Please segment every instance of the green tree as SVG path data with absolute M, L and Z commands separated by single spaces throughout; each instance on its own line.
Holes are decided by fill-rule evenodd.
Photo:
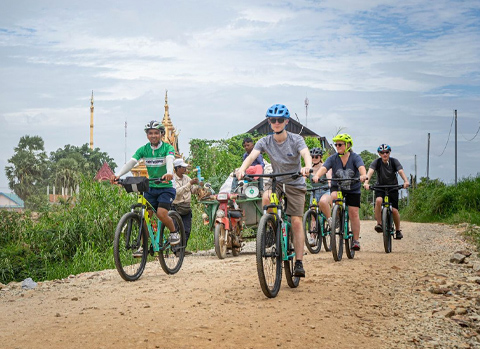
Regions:
M 8 161 L 9 165 L 5 167 L 6 175 L 9 181 L 9 187 L 23 200 L 27 203 L 28 199 L 33 195 L 40 193 L 46 186 L 46 180 L 48 177 L 48 158 L 44 148 L 44 142 L 42 138 L 38 136 L 31 136 L 27 135 L 20 138 L 18 146 L 14 148 L 15 153 Z
M 53 180 L 57 181 L 58 173 L 60 173 L 74 169 L 76 170 L 78 174 L 82 174 L 89 178 L 95 176 L 98 171 L 102 166 L 105 161 L 113 171 L 117 166 L 113 159 L 105 152 L 101 152 L 99 148 L 90 149 L 87 143 L 79 147 L 68 144 L 63 147 L 65 148 L 60 148 L 55 151 L 50 153 L 50 158 L 52 169 Z M 59 161 L 63 159 L 69 159 L 69 162 Z M 75 180 L 78 182 L 78 175 Z M 61 178 L 66 176 L 60 175 Z

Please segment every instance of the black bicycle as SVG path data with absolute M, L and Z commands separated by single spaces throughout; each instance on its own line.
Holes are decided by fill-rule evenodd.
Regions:
M 320 209 L 317 201 L 315 197 L 315 192 L 319 190 L 324 190 L 330 188 L 328 186 L 315 187 L 307 190 L 313 197 L 312 203 L 304 214 L 303 219 L 303 224 L 307 248 L 310 253 L 315 254 L 319 253 L 323 244 L 325 251 L 331 251 L 331 237 L 330 228 L 327 223 L 327 218 Z M 313 239 L 313 243 L 309 243 L 309 239 Z
M 132 205 L 130 211 L 124 214 L 119 221 L 115 232 L 113 253 L 116 267 L 121 277 L 127 281 L 135 281 L 142 275 L 147 261 L 148 253 L 152 256 L 157 255 L 162 268 L 167 274 L 175 274 L 180 270 L 185 256 L 186 239 L 182 219 L 176 211 L 171 210 L 167 213 L 173 221 L 180 238 L 180 243 L 176 245 L 170 245 L 170 231 L 157 217 L 155 210 L 142 194 L 149 189 L 149 182 L 161 183 L 162 179 L 154 178 L 129 177 L 117 181 L 129 192 L 135 192 L 137 196 L 137 203 Z
M 383 235 L 384 249 L 386 253 L 391 253 L 392 249 L 392 239 L 396 229 L 393 219 L 393 208 L 389 200 L 389 193 L 403 188 L 403 185 L 375 185 L 370 187 L 371 190 L 379 191 L 383 191 L 385 194 L 382 204 L 381 214 L 382 220 Z
M 286 214 L 287 202 L 287 198 L 284 194 L 285 190 L 285 183 L 283 193 L 277 196 L 276 189 L 277 177 L 289 177 L 295 179 L 301 176 L 301 173 L 295 172 L 285 173 L 255 175 L 255 177 L 267 177 L 272 179 L 272 192 L 270 196 L 270 204 L 263 206 L 264 213 L 259 223 L 258 227 L 256 245 L 256 253 L 257 271 L 261 288 L 263 292 L 267 297 L 272 298 L 276 297 L 280 288 L 282 276 L 282 260 L 284 268 L 285 275 L 288 285 L 292 288 L 298 287 L 300 281 L 299 277 L 294 276 L 294 261 L 295 253 L 293 243 L 293 234 L 290 219 Z M 245 176 L 245 179 L 250 180 L 252 176 Z
M 350 229 L 350 225 L 349 208 L 344 198 L 342 190 L 344 190 L 346 186 L 351 184 L 351 183 L 360 181 L 360 178 L 348 178 L 344 179 L 336 178 L 331 179 L 335 181 L 338 187 L 337 194 L 337 199 L 334 200 L 332 209 L 331 244 L 331 249 L 333 257 L 335 261 L 340 261 L 343 256 L 343 252 L 344 248 L 349 259 L 353 259 L 356 251 L 352 248 L 353 244 L 353 233 Z

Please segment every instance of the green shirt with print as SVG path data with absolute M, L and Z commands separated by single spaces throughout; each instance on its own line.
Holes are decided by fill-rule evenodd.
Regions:
M 172 145 L 162 142 L 158 149 L 153 149 L 150 143 L 148 143 L 137 150 L 132 157 L 138 161 L 144 159 L 146 166 L 149 178 L 160 178 L 167 173 L 166 158 L 170 156 L 174 157 L 175 151 Z M 172 188 L 174 182 L 170 181 L 167 183 L 163 183 L 157 184 L 153 182 L 150 182 L 150 187 L 157 188 Z

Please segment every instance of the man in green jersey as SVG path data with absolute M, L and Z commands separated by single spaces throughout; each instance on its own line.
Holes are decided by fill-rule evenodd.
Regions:
M 119 177 L 127 173 L 137 164 L 139 160 L 143 159 L 146 165 L 149 178 L 161 178 L 162 182 L 158 184 L 151 181 L 149 191 L 144 193 L 144 197 L 156 210 L 157 215 L 161 221 L 170 231 L 170 245 L 177 245 L 180 241 L 180 237 L 176 229 L 172 219 L 168 216 L 168 212 L 172 203 L 176 196 L 176 192 L 173 180 L 173 166 L 175 150 L 172 145 L 161 141 L 165 133 L 165 127 L 159 122 L 154 120 L 145 125 L 145 130 L 149 143 L 139 148 L 132 157 L 120 170 L 118 174 L 114 176 L 114 181 L 118 181 Z

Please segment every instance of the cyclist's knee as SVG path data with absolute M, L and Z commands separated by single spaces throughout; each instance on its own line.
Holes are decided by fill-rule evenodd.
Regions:
M 381 197 L 377 197 L 376 199 L 376 203 L 377 205 L 381 205 L 383 202 L 383 198 Z

